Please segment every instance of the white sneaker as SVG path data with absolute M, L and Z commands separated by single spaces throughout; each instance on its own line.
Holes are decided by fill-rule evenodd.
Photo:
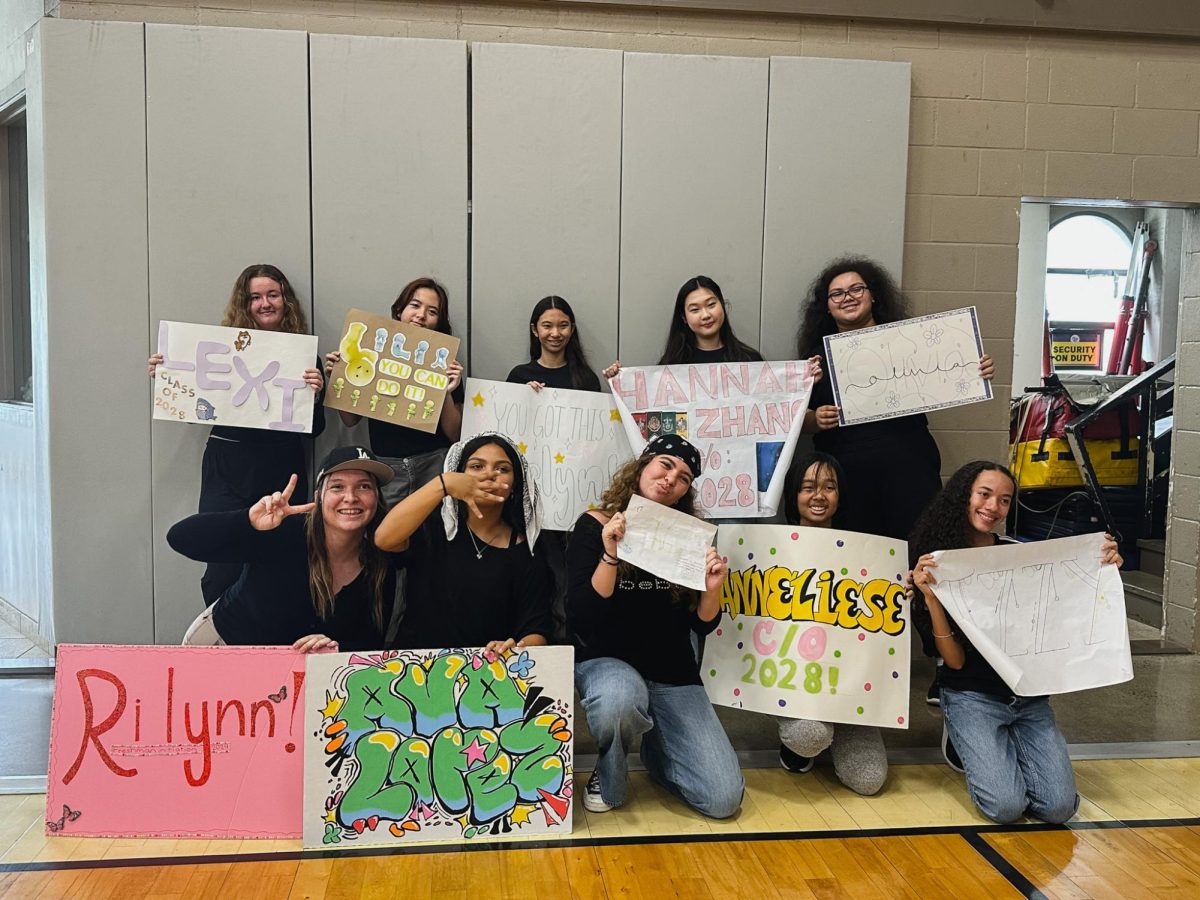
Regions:
M 602 813 L 610 811 L 616 807 L 605 802 L 602 796 L 598 772 L 593 771 L 586 785 L 583 797 L 583 805 L 586 810 L 593 813 Z

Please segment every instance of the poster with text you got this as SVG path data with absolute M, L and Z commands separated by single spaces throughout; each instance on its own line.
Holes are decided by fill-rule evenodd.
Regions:
M 622 368 L 609 382 L 634 453 L 640 453 L 650 438 L 662 434 L 676 434 L 689 440 L 701 452 L 703 473 L 694 483 L 700 508 L 709 518 L 755 518 L 774 515 L 779 505 L 784 478 L 799 435 L 812 386 L 806 360 L 777 362 L 741 362 Z
M 907 543 L 887 538 L 825 528 L 750 524 L 720 526 L 717 551 L 728 560 L 729 572 L 721 591 L 722 620 L 707 640 L 700 674 L 712 703 L 793 718 L 907 729 L 909 720 L 910 618 L 905 586 Z

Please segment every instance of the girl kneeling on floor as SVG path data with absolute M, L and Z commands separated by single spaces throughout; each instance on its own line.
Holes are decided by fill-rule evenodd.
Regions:
M 633 494 L 693 515 L 695 496 L 691 483 L 701 472 L 700 454 L 692 444 L 675 434 L 652 438 L 641 455 L 618 469 L 597 510 L 583 514 L 576 523 L 568 549 L 568 626 L 576 647 L 575 678 L 590 729 L 599 746 L 598 760 L 583 797 L 586 810 L 603 813 L 623 803 L 627 787 L 627 753 L 640 736 L 641 756 L 650 776 L 704 815 L 720 819 L 734 814 L 740 806 L 744 785 L 736 755 L 702 685 L 691 633 L 704 636 L 715 628 L 720 618 L 719 595 L 728 567 L 711 547 L 705 563 L 705 590 L 699 593 L 673 584 L 620 560 L 620 544 L 625 532 L 625 510 Z
M 779 717 L 780 763 L 788 772 L 803 773 L 811 770 L 816 756 L 830 748 L 836 775 L 841 783 L 860 795 L 873 795 L 882 788 L 887 776 L 888 762 L 879 727 Z M 797 456 L 787 474 L 784 485 L 785 513 L 788 525 L 833 528 L 845 479 L 836 458 L 823 453 L 813 452 Z
M 944 658 L 940 679 L 944 725 L 943 746 L 951 766 L 960 758 L 971 800 L 985 816 L 1003 825 L 1026 815 L 1052 824 L 1067 822 L 1078 810 L 1079 798 L 1065 740 L 1056 723 L 1047 696 L 1018 697 L 966 638 L 938 600 L 934 551 L 988 546 L 1014 542 L 993 532 L 1004 524 L 1016 491 L 1015 479 L 1006 467 L 987 461 L 974 461 L 957 470 L 918 520 L 909 542 L 910 558 L 915 559 L 912 579 L 917 589 L 912 615 L 926 654 Z M 1119 565 L 1123 562 L 1111 537 L 1104 545 L 1102 563 Z

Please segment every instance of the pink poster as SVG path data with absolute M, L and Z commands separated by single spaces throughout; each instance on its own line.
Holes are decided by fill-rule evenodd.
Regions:
M 48 782 L 46 832 L 51 835 L 235 838 L 291 838 L 300 836 L 303 771 L 303 688 L 306 656 L 281 647 L 219 647 L 60 645 L 58 649 Z

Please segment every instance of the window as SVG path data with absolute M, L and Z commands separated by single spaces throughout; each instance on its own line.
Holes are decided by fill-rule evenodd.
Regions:
M 23 108 L 0 114 L 0 401 L 33 402 L 32 368 L 32 334 L 29 247 L 28 176 L 26 126 Z
M 1124 228 L 1111 218 L 1095 213 L 1078 213 L 1063 219 L 1051 227 L 1048 236 L 1045 300 L 1054 342 L 1080 336 L 1081 326 L 1093 325 L 1104 336 L 1099 361 L 1107 360 L 1112 337 L 1111 328 L 1117 316 L 1131 255 L 1132 241 Z

